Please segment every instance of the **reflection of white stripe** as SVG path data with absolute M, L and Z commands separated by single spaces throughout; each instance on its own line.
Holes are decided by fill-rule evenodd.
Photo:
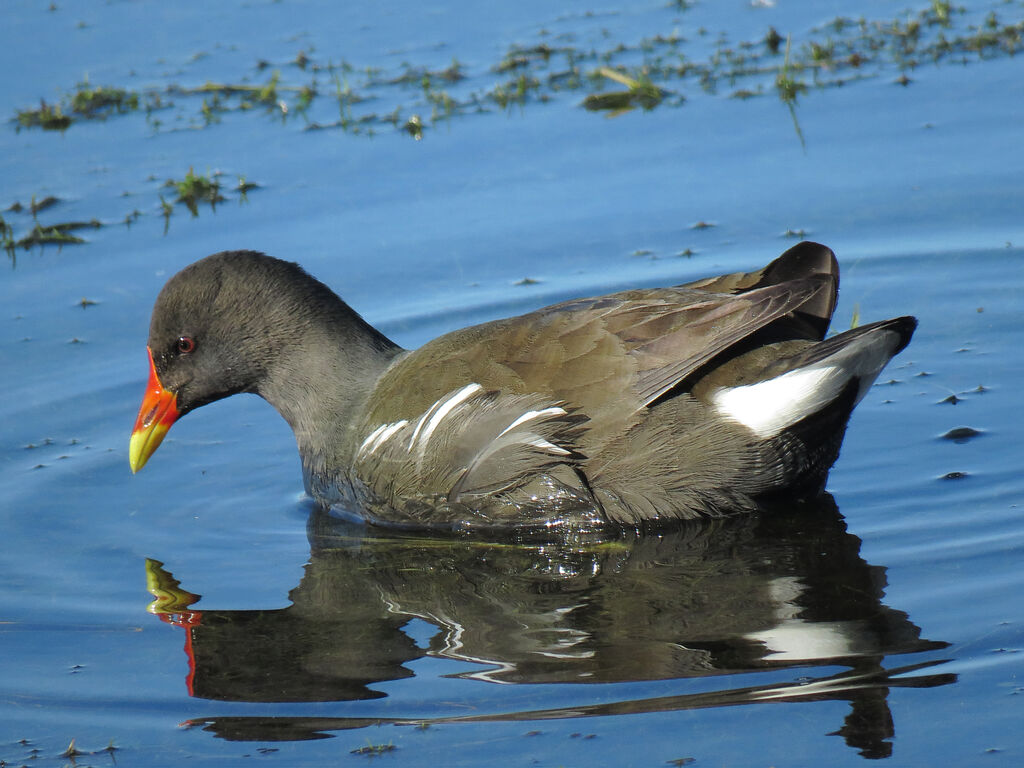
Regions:
M 419 440 L 418 448 L 421 456 L 425 450 L 433 432 L 444 418 L 456 407 L 473 395 L 483 389 L 479 384 L 474 383 L 465 386 L 457 392 L 450 396 L 439 405 L 435 403 L 431 410 L 437 409 L 430 418 Z
M 540 417 L 551 415 L 565 415 L 566 411 L 560 407 L 551 407 L 541 410 L 535 410 L 527 411 L 516 419 L 499 434 L 498 438 L 511 430 L 524 423 Z
M 749 639 L 763 643 L 767 651 L 762 658 L 773 661 L 806 661 L 845 657 L 862 653 L 869 653 L 876 650 L 861 642 L 858 648 L 858 626 L 853 622 L 811 622 L 796 618 L 784 620 L 772 628 L 743 635 Z
M 842 692 L 860 690 L 879 687 L 879 682 L 875 673 L 865 673 L 839 678 L 827 678 L 797 685 L 791 684 L 783 684 L 749 692 L 752 701 L 760 701 L 798 699 L 819 695 L 828 695 L 834 698 Z

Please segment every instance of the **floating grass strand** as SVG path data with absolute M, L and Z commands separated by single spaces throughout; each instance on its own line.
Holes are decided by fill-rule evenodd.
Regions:
M 15 242 L 13 238 L 13 230 L 10 226 L 0 214 L 0 244 L 13 262 L 15 259 Z
M 787 37 L 784 62 L 776 78 L 775 84 L 781 100 L 785 103 L 789 111 L 802 148 L 806 151 L 806 144 L 796 113 L 795 107 L 798 94 L 807 90 L 807 86 L 791 76 L 790 54 L 791 50 L 791 38 Z

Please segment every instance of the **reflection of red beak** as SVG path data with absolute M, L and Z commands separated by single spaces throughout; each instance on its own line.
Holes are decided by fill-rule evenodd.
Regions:
M 149 458 L 157 449 L 170 427 L 178 418 L 180 414 L 176 406 L 176 394 L 164 388 L 156 372 L 151 350 L 147 348 L 150 364 L 149 378 L 138 416 L 130 439 L 129 456 L 131 471 L 135 473 L 144 466 Z

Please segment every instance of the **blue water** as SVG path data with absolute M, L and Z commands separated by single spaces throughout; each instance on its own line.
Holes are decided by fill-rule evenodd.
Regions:
M 1017 390 L 1024 366 L 1021 149 L 1024 85 L 1019 54 L 917 65 L 906 88 L 893 82 L 904 69 L 884 61 L 865 79 L 799 95 L 794 118 L 763 77 L 764 96 L 742 101 L 687 80 L 665 84 L 687 102 L 609 117 L 581 109 L 582 90 L 432 121 L 417 89 L 378 85 L 358 110 L 422 114 L 427 127 L 419 141 L 387 123 L 364 137 L 260 109 L 227 112 L 205 127 L 194 96 L 162 110 L 77 122 L 64 132 L 0 128 L 0 212 L 19 238 L 32 228 L 32 215 L 6 208 L 53 194 L 61 203 L 37 214 L 43 224 L 99 218 L 105 227 L 78 231 L 87 244 L 17 250 L 0 281 L 0 532 L 0 760 L 57 766 L 71 738 L 86 753 L 115 742 L 117 765 L 214 764 L 247 756 L 288 766 L 367 760 L 349 751 L 372 745 L 396 747 L 375 759 L 401 765 L 660 765 L 691 756 L 701 765 L 852 765 L 874 756 L 895 764 L 1018 765 L 1024 757 L 1022 449 Z M 789 523 L 751 520 L 644 540 L 562 550 L 386 539 L 311 514 L 289 428 L 257 397 L 235 397 L 182 420 L 139 476 L 127 471 L 127 440 L 145 380 L 148 313 L 163 281 L 187 263 L 223 248 L 253 248 L 300 262 L 397 342 L 411 348 L 444 331 L 567 298 L 760 266 L 795 242 L 790 228 L 834 248 L 844 271 L 835 327 L 909 313 L 922 321 L 913 341 L 857 409 L 829 484 L 837 509 L 798 511 Z M 450 88 L 460 99 L 492 87 L 508 46 L 562 40 L 603 49 L 678 29 L 691 59 L 709 54 L 721 31 L 732 41 L 759 40 L 772 25 L 798 45 L 835 16 L 902 19 L 903 3 L 704 3 L 683 11 L 656 3 L 600 7 L 579 3 L 345 5 L 310 2 L 56 4 L 14 2 L 6 3 L 0 37 L 0 116 L 58 100 L 80 81 L 137 89 L 267 80 L 272 69 L 296 87 L 312 77 L 291 63 L 297 55 L 400 75 L 406 63 L 438 70 L 458 59 L 468 78 Z M 227 200 L 194 218 L 179 204 L 165 227 L 159 200 L 189 170 L 222 175 Z M 147 558 L 202 599 L 161 619 L 147 611 Z M 954 24 L 961 34 L 994 9 L 1005 23 L 1024 19 L 1021 3 L 974 3 Z M 337 120 L 328 77 L 308 119 Z M 231 188 L 240 176 L 258 184 L 244 203 Z M 982 432 L 964 443 L 941 438 L 957 426 Z M 109 754 L 78 756 L 78 764 L 109 764 Z

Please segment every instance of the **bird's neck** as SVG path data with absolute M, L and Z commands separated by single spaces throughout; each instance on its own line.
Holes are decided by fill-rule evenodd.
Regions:
M 347 460 L 347 449 L 353 438 L 349 433 L 356 427 L 361 413 L 380 376 L 403 350 L 367 323 L 339 299 L 336 306 L 311 318 L 303 318 L 294 339 L 283 347 L 257 387 L 257 392 L 281 414 L 293 430 L 304 467 L 318 473 L 342 468 Z

